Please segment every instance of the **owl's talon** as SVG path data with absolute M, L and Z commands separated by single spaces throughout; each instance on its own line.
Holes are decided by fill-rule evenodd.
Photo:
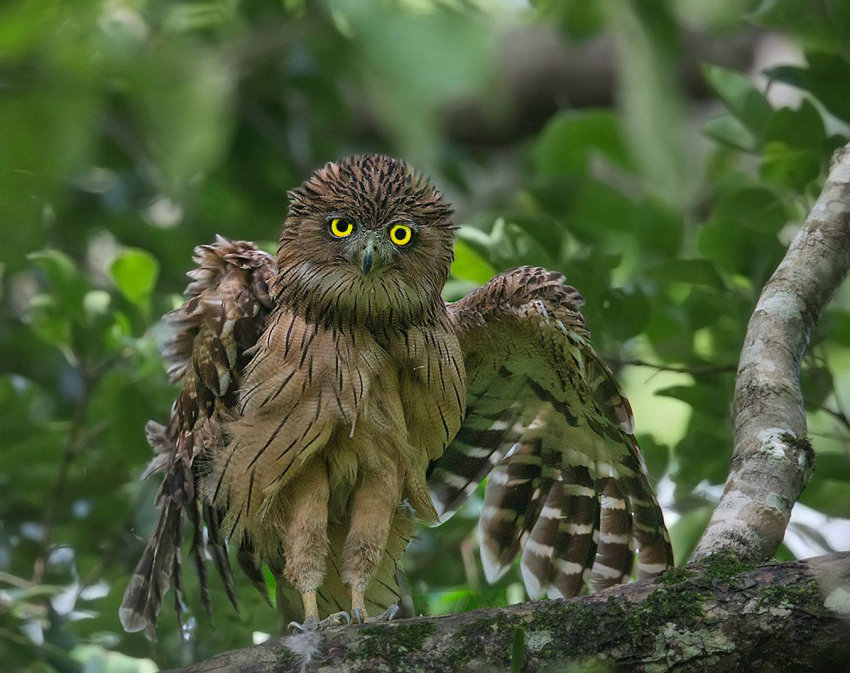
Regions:
M 400 609 L 398 605 L 390 605 L 384 612 L 377 616 L 373 617 L 369 617 L 366 613 L 365 609 L 355 608 L 352 610 L 353 622 L 357 624 L 361 624 L 380 623 L 392 621 L 399 611 Z
M 341 612 L 333 613 L 320 622 L 318 628 L 321 629 L 343 625 L 350 625 L 352 621 L 351 615 L 346 611 L 339 611 Z
M 389 606 L 382 614 L 375 617 L 367 617 L 365 621 L 367 623 L 389 622 L 393 620 L 400 610 L 399 605 L 395 604 Z
M 287 626 L 295 633 L 302 633 L 322 630 L 345 624 L 351 624 L 351 617 L 347 611 L 341 611 L 330 615 L 321 621 L 316 617 L 312 616 L 306 617 L 303 623 L 299 623 L 295 621 L 291 621 Z
M 316 616 L 307 616 L 302 623 L 294 621 L 289 622 L 288 626 L 292 631 L 294 633 L 303 633 L 317 630 L 319 626 L 320 622 Z

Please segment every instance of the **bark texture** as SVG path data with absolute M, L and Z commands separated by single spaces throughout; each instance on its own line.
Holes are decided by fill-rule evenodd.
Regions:
M 723 494 L 693 557 L 698 559 L 722 550 L 732 550 L 746 560 L 761 561 L 771 558 L 782 541 L 793 507 L 813 471 L 814 454 L 806 435 L 806 420 L 799 380 L 801 362 L 817 319 L 850 267 L 850 145 L 838 151 L 822 192 L 780 265 L 764 288 L 748 326 L 737 375 L 734 408 L 735 447 L 729 476 Z
M 184 669 L 180 673 L 326 672 L 385 671 L 437 672 L 458 671 L 578 671 L 585 670 L 711 672 L 845 670 L 850 654 L 850 551 L 800 562 L 747 566 L 728 554 L 715 555 L 700 564 L 674 569 L 654 581 L 642 581 L 581 598 L 538 602 L 436 617 L 422 617 L 385 624 L 347 627 L 274 639 L 258 646 L 225 653 Z

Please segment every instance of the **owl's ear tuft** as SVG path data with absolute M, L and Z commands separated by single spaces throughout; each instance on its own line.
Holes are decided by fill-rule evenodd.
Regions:
M 294 188 L 287 191 L 286 194 L 289 201 L 291 205 L 303 203 L 304 199 L 304 195 L 303 191 L 299 188 Z

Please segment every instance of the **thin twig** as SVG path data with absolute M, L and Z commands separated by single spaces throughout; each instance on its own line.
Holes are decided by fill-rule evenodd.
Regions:
M 0 628 L 0 640 L 6 640 L 7 642 L 14 643 L 21 647 L 29 648 L 38 652 L 46 657 L 61 660 L 68 668 L 65 670 L 78 671 L 83 670 L 83 665 L 75 659 L 66 651 L 48 642 L 37 643 L 19 633 L 14 632 L 10 629 Z
M 848 429 L 850 429 L 850 421 L 844 413 L 836 411 L 825 406 L 818 406 L 817 409 L 824 412 L 837 421 L 843 426 Z
M 0 582 L 22 589 L 28 589 L 32 588 L 36 585 L 31 581 L 3 571 L 0 571 Z
M 653 363 L 638 359 L 630 359 L 604 358 L 606 362 L 616 367 L 623 366 L 631 366 L 646 367 L 662 371 L 689 374 L 695 376 L 705 376 L 723 373 L 735 372 L 738 366 L 732 363 L 726 364 L 722 364 L 700 367 L 693 367 L 661 364 Z
M 59 500 L 63 493 L 69 469 L 75 457 L 84 444 L 80 441 L 83 435 L 85 419 L 92 390 L 94 386 L 94 381 L 86 372 L 81 372 L 83 387 L 77 400 L 65 444 L 63 454 L 55 480 L 47 498 L 42 519 L 43 538 L 42 543 L 42 551 L 34 563 L 32 580 L 36 585 L 43 582 L 49 557 Z

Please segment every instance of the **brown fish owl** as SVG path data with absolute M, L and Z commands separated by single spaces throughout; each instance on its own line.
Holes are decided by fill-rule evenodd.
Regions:
M 160 521 L 128 586 L 120 614 L 125 629 L 153 631 L 163 594 L 173 582 L 181 606 L 181 552 L 185 513 L 194 529 L 192 549 L 207 610 L 205 555 L 210 552 L 235 605 L 227 543 L 235 548 L 239 564 L 265 596 L 264 565 L 277 577 L 277 606 L 287 618 L 303 618 L 302 628 L 316 628 L 321 619 L 348 610 L 357 622 L 379 613 L 390 618 L 400 597 L 398 563 L 419 519 L 430 524 L 450 516 L 489 474 L 479 528 L 482 563 L 491 582 L 507 571 L 517 556 L 530 597 L 577 595 L 588 578 L 595 589 L 627 580 L 638 544 L 638 576 L 657 575 L 673 563 L 668 536 L 634 436 L 630 409 L 612 374 L 593 352 L 579 308 L 584 300 L 559 274 L 528 266 L 504 273 L 456 303 L 444 303 L 440 294 L 449 274 L 454 233 L 450 208 L 429 181 L 398 160 L 369 154 L 327 164 L 290 194 L 291 205 L 275 259 L 246 242 L 219 241 L 198 249 L 185 304 L 167 316 L 177 329 L 167 348 L 172 379 L 183 383 L 168 426 L 148 423 L 148 437 L 157 454 L 146 473 L 163 470 Z

